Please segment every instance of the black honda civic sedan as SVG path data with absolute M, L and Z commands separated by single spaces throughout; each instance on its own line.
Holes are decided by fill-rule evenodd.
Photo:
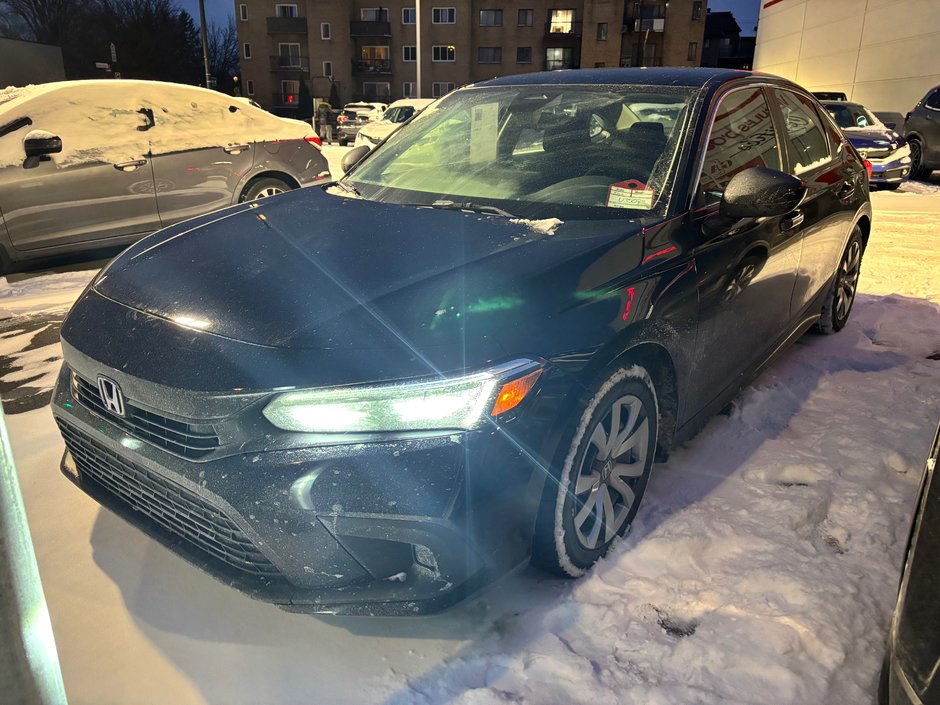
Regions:
M 132 246 L 100 272 L 72 309 L 62 328 L 64 361 L 52 407 L 66 444 L 61 470 L 87 493 L 232 586 L 292 611 L 407 615 L 439 609 L 528 558 L 561 575 L 580 576 L 632 525 L 654 463 L 691 435 L 769 361 L 809 328 L 838 332 L 850 314 L 872 217 L 863 162 L 818 102 L 798 86 L 771 76 L 712 69 L 610 69 L 527 74 L 468 86 L 438 101 L 331 185 L 240 205 L 166 228 Z

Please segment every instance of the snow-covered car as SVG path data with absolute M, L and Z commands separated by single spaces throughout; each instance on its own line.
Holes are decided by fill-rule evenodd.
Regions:
M 361 127 L 370 122 L 380 120 L 387 107 L 385 103 L 377 103 L 360 102 L 356 103 L 350 103 L 345 106 L 337 117 L 337 139 L 342 147 L 354 141 Z
M 76 302 L 60 330 L 64 358 L 51 405 L 66 445 L 61 470 L 82 489 L 235 588 L 295 611 L 412 614 L 439 609 L 529 558 L 555 574 L 580 577 L 631 527 L 652 470 L 805 330 L 833 333 L 847 325 L 872 216 L 865 166 L 825 110 L 803 89 L 778 77 L 729 70 L 648 68 L 534 73 L 495 79 L 446 94 L 373 151 L 358 146 L 345 156 L 356 163 L 339 181 L 169 227 L 113 260 Z M 643 102 L 643 118 L 629 107 Z
M 938 427 L 925 465 L 914 512 L 897 600 L 889 632 L 886 653 L 879 694 L 879 705 L 927 705 L 940 702 L 940 634 L 937 629 L 940 619 L 940 603 L 937 599 L 940 576 L 936 560 L 940 546 L 940 485 L 938 461 L 940 457 L 940 427 Z
M 871 165 L 870 183 L 887 189 L 896 189 L 909 177 L 912 167 L 911 150 L 905 138 L 892 128 L 885 125 L 870 111 L 861 104 L 841 100 L 839 101 L 822 101 L 823 105 L 852 144 Z
M 312 127 L 304 122 L 276 117 L 244 100 L 196 87 L 161 82 L 128 80 L 91 80 L 61 82 L 0 90 L 0 264 L 5 272 L 25 260 L 127 244 L 172 223 L 241 202 L 327 181 L 331 174 Z
M 367 123 L 360 128 L 355 139 L 354 146 L 360 146 L 364 145 L 373 148 L 414 116 L 429 106 L 435 100 L 431 99 L 417 99 L 409 98 L 393 102 L 384 113 L 380 120 Z

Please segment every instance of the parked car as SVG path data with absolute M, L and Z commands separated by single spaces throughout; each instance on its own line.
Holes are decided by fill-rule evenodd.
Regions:
M 896 189 L 909 177 L 912 166 L 911 150 L 906 141 L 898 132 L 882 123 L 875 115 L 861 104 L 844 101 L 823 101 L 822 104 L 861 155 L 871 163 L 870 183 L 887 189 Z
M 342 147 L 354 141 L 361 127 L 369 122 L 379 120 L 387 108 L 385 103 L 350 103 L 345 106 L 337 118 L 337 138 Z
M 897 601 L 891 624 L 879 697 L 880 705 L 927 705 L 940 702 L 940 637 L 936 627 L 940 622 L 940 603 L 937 599 L 940 577 L 936 562 L 940 547 L 940 480 L 936 478 L 940 453 L 940 427 L 938 427 L 925 467 L 916 503 Z
M 932 171 L 940 168 L 940 86 L 936 86 L 928 92 L 906 116 L 903 132 L 910 145 L 912 161 L 912 179 L 928 179 Z
M 359 163 L 334 185 L 240 206 L 165 229 L 132 247 L 104 268 L 74 305 L 61 330 L 64 361 L 51 404 L 67 447 L 61 468 L 80 488 L 229 584 L 294 611 L 411 614 L 439 609 L 527 558 L 560 575 L 581 576 L 633 522 L 654 463 L 687 439 L 765 365 L 812 326 L 831 334 L 847 324 L 872 222 L 864 164 L 818 102 L 795 84 L 772 76 L 719 69 L 649 68 L 536 73 L 499 78 L 449 93 L 376 149 L 353 148 L 345 160 Z M 640 118 L 629 106 L 637 103 L 669 122 Z
M 848 101 L 846 94 L 843 92 L 830 91 L 832 92 L 813 92 L 812 95 L 821 101 Z
M 188 86 L 150 81 L 96 80 L 59 82 L 0 91 L 0 266 L 6 271 L 29 259 L 128 244 L 162 227 L 230 205 L 329 180 L 329 168 L 309 124 L 280 118 L 219 92 Z
M 360 128 L 355 139 L 355 147 L 364 145 L 373 148 L 415 115 L 419 113 L 432 103 L 434 99 L 419 99 L 409 98 L 393 102 L 384 113 L 380 120 L 367 123 Z

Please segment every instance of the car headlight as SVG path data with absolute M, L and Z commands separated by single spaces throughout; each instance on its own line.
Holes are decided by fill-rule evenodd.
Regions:
M 274 425 L 282 430 L 313 433 L 388 432 L 436 430 L 470 430 L 481 425 L 488 416 L 498 416 L 519 404 L 531 390 L 542 371 L 540 364 L 532 360 L 518 360 L 471 375 L 412 383 L 362 387 L 349 387 L 307 390 L 283 393 L 274 398 L 263 410 L 263 415 Z

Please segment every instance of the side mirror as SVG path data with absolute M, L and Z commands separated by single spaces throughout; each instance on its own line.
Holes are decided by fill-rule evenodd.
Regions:
M 24 145 L 26 157 L 39 157 L 51 154 L 62 152 L 62 143 L 59 137 L 48 132 L 40 130 L 34 130 L 27 133 L 24 139 Z
M 734 219 L 747 218 L 781 216 L 793 210 L 802 202 L 806 192 L 805 185 L 800 179 L 773 169 L 761 167 L 751 167 L 735 175 L 724 190 L 719 209 L 720 215 Z
M 363 145 L 352 149 L 342 158 L 341 165 L 344 172 L 348 172 L 370 152 L 370 147 Z

